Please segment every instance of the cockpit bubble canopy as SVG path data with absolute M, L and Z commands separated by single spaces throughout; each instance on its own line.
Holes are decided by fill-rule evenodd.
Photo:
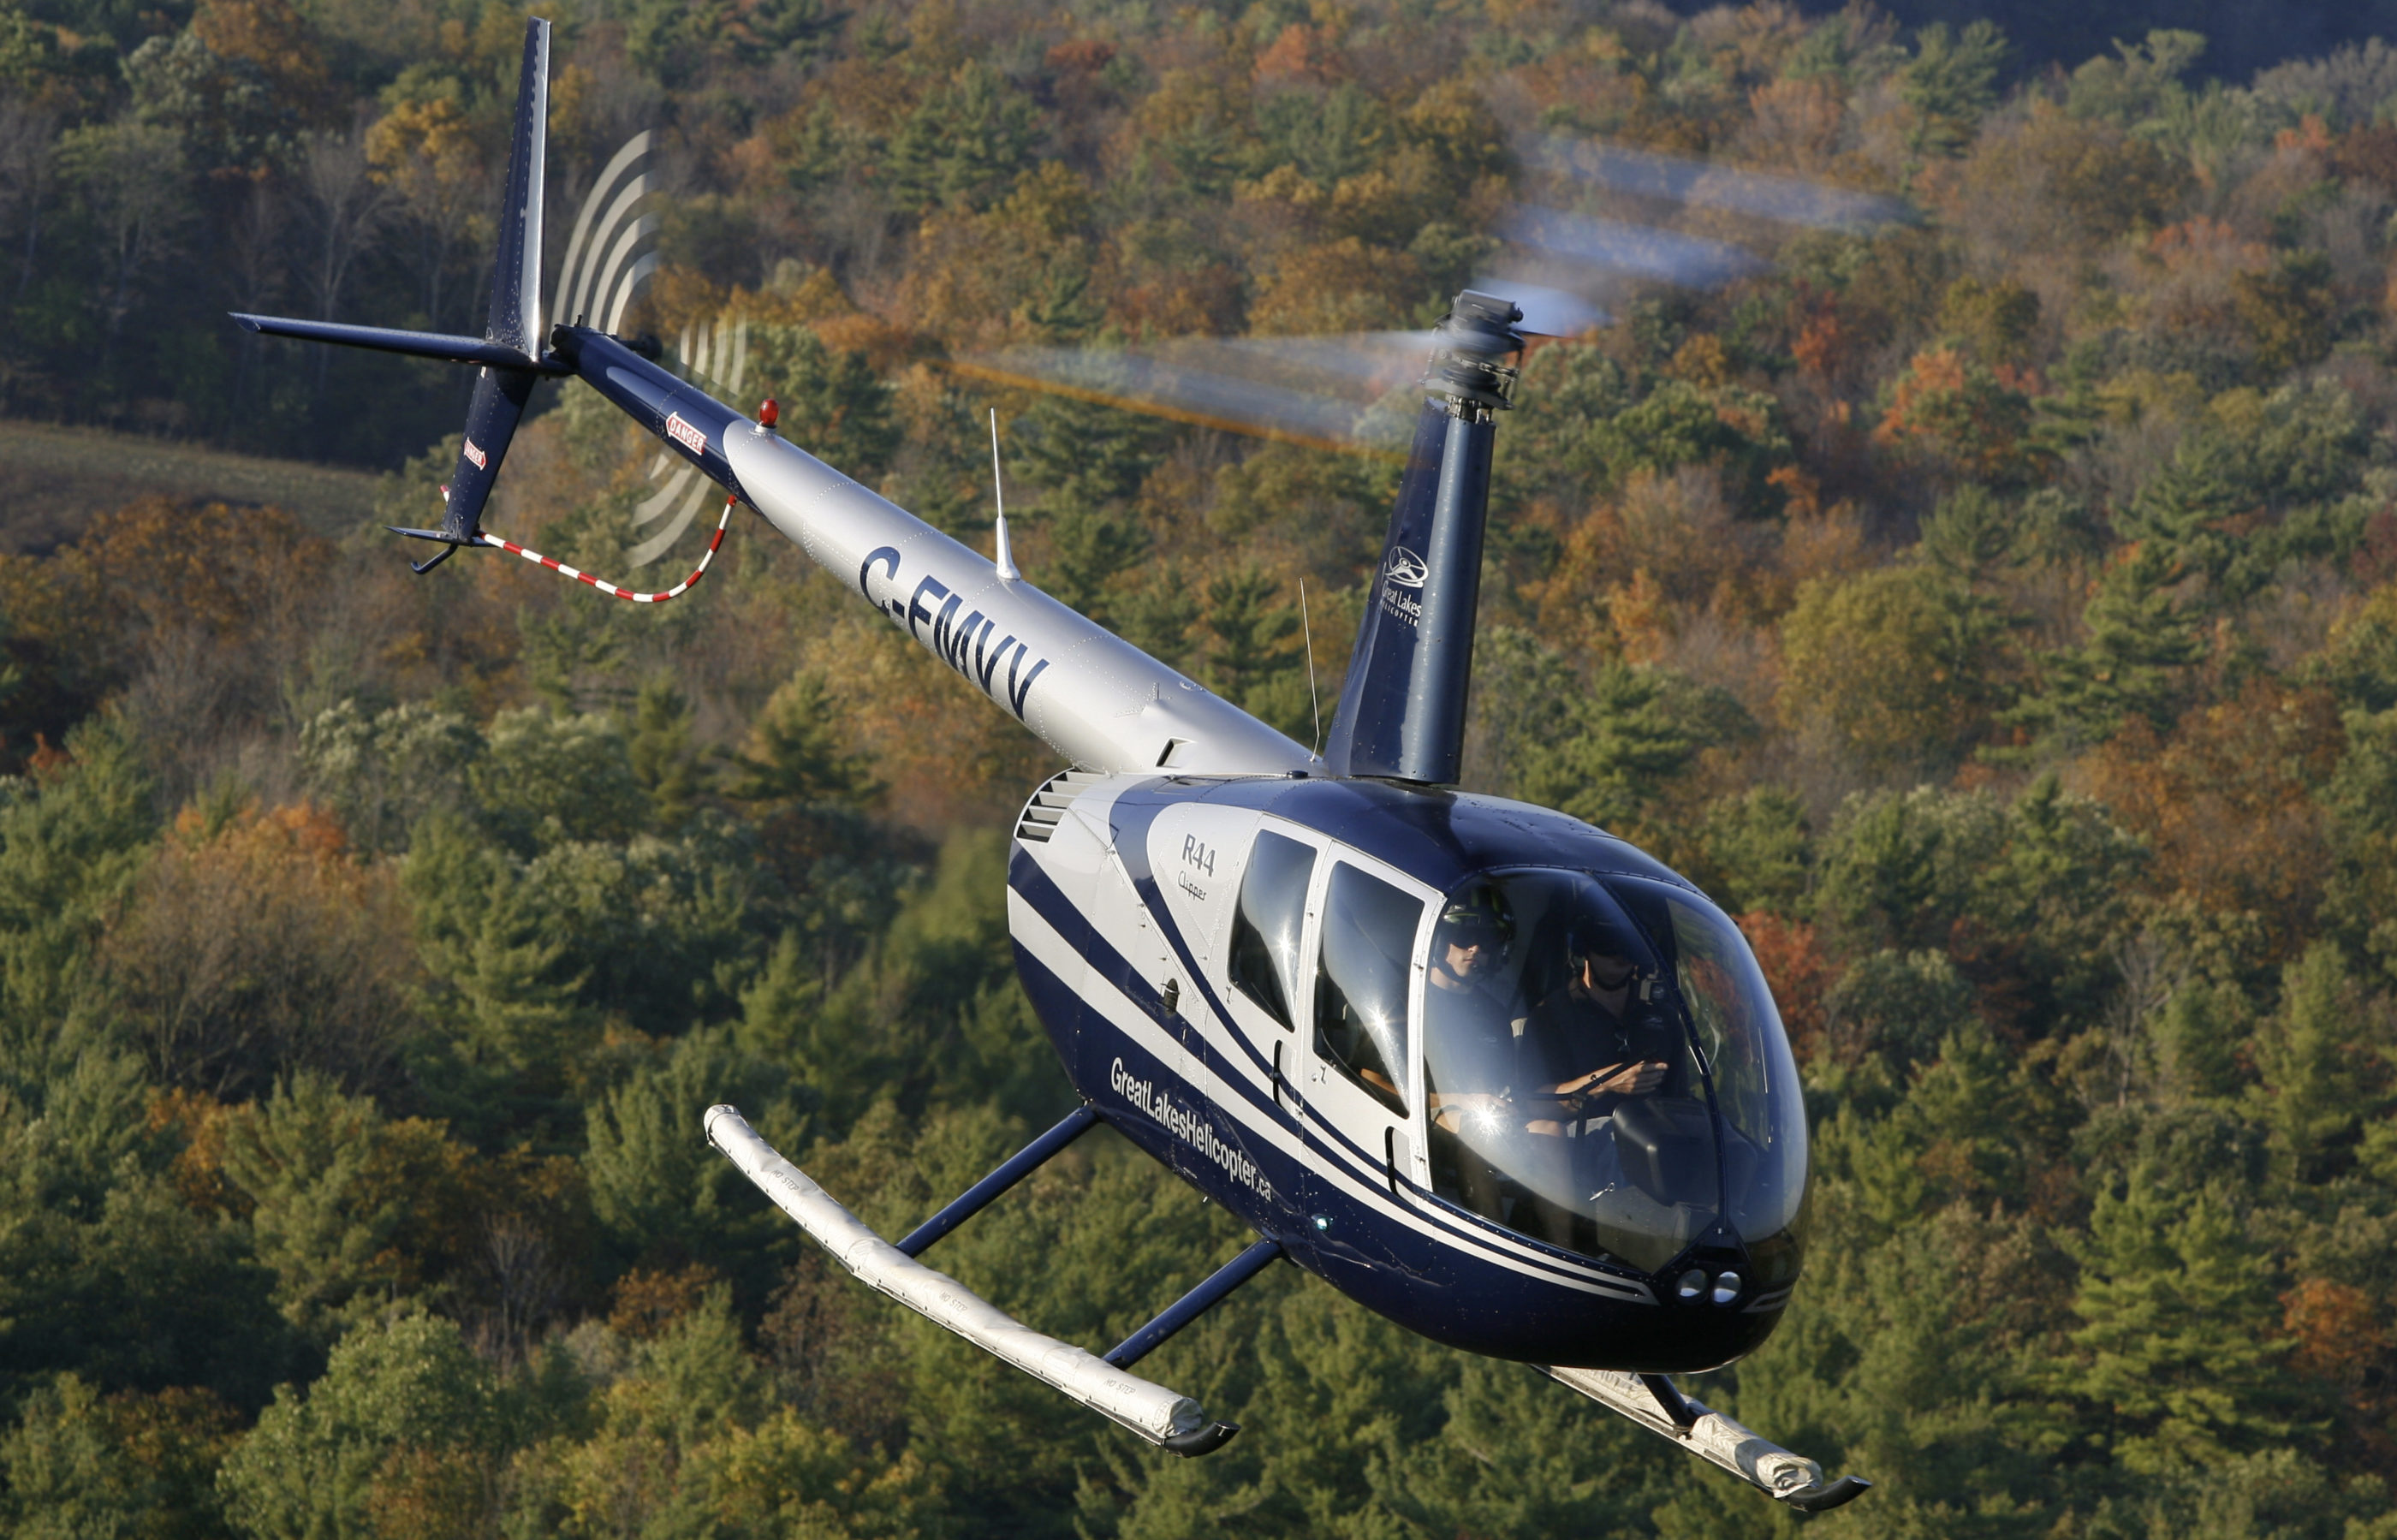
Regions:
M 1795 1278 L 1809 1158 L 1794 1059 L 1761 973 L 1738 930 L 1703 897 L 1667 883 L 1546 867 L 1481 873 L 1446 896 L 1430 935 L 1423 1020 L 1424 1085 L 1432 1182 L 1437 1194 L 1490 1220 L 1566 1249 L 1657 1272 L 1723 1221 L 1754 1252 L 1758 1283 Z

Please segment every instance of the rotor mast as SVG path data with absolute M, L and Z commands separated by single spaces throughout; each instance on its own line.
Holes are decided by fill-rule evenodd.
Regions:
M 1506 300 L 1466 289 L 1436 331 L 1437 346 L 1423 382 L 1428 392 L 1324 757 L 1332 772 L 1452 786 L 1460 777 L 1496 411 L 1509 408 L 1517 370 L 1504 360 L 1521 352 L 1520 310 Z

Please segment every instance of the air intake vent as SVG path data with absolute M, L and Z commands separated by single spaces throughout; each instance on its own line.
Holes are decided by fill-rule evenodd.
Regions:
M 1086 786 L 1106 778 L 1101 772 L 1069 770 L 1059 773 L 1042 785 L 1025 806 L 1016 831 L 1017 839 L 1028 843 L 1047 843 L 1068 807 Z

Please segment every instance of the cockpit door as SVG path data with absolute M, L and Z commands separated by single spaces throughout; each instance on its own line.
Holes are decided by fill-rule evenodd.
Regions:
M 1363 1190 L 1390 1188 L 1394 1176 L 1413 1179 L 1416 1120 L 1415 1028 L 1423 983 L 1419 938 L 1435 894 L 1381 864 L 1333 846 L 1316 883 L 1308 949 L 1314 966 L 1304 997 L 1302 1092 L 1309 1158 L 1310 1218 L 1328 1254 L 1348 1252 L 1364 1261 L 1384 1261 L 1377 1238 L 1342 1232 L 1358 1225 Z

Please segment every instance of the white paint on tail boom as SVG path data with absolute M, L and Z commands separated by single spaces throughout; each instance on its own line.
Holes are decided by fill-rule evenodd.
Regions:
M 721 448 L 745 494 L 776 529 L 1078 767 L 1116 773 L 1167 770 L 1212 774 L 1280 774 L 1319 765 L 1307 749 L 1020 579 L 1007 582 L 989 560 L 765 429 L 729 432 Z

